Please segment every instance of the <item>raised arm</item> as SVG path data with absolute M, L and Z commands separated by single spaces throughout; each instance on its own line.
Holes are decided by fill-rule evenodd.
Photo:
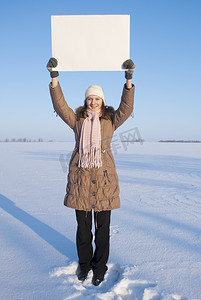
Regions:
M 132 113 L 133 112 L 134 96 L 135 87 L 132 83 L 131 81 L 133 72 L 134 72 L 135 66 L 131 59 L 130 59 L 126 61 L 125 61 L 122 66 L 125 70 L 126 69 L 125 73 L 126 83 L 124 86 L 120 104 L 118 108 L 115 112 L 113 122 L 114 122 L 115 130 L 125 122 Z
M 51 58 L 48 63 L 47 65 L 47 69 L 49 70 L 52 81 L 49 85 L 50 93 L 54 109 L 64 122 L 68 124 L 72 129 L 75 127 L 76 116 L 72 109 L 70 108 L 65 100 L 63 93 L 57 78 L 59 75 L 58 71 L 53 71 L 52 68 L 57 66 L 57 61 L 55 58 Z

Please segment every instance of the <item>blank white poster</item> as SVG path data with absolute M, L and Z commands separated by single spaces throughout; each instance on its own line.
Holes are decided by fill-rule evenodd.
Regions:
M 51 16 L 52 51 L 52 57 L 55 57 L 58 61 L 58 65 L 54 70 L 63 71 L 121 71 L 122 63 L 130 57 L 130 15 L 59 15 L 57 16 Z

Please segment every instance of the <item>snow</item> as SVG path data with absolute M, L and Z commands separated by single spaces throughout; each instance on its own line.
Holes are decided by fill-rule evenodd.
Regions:
M 107 273 L 104 280 L 99 287 L 91 285 L 92 271 L 84 283 L 79 282 L 75 274 L 77 266 L 77 256 L 75 243 L 76 225 L 74 210 L 62 206 L 65 191 L 68 159 L 74 143 L 68 142 L 42 143 L 0 143 L 0 234 L 1 238 L 0 259 L 1 268 L 0 273 L 0 300 L 10 299 L 14 300 L 25 299 L 33 300 L 44 299 L 52 300 L 69 299 L 101 299 L 108 300 L 112 299 L 173 300 L 192 300 L 201 299 L 201 219 L 200 215 L 201 207 L 201 144 L 171 143 L 145 143 L 123 144 L 114 155 L 119 176 L 121 203 L 121 209 L 112 211 L 111 228 L 111 247 Z

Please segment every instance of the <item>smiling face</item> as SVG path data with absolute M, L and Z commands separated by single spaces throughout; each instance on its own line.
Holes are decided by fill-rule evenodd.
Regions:
M 96 112 L 101 109 L 103 101 L 100 97 L 94 95 L 90 95 L 86 100 L 86 104 L 88 108 L 92 110 L 94 112 Z

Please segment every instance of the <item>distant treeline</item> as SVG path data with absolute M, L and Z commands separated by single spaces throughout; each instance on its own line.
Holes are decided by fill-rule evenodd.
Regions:
M 197 140 L 160 140 L 159 142 L 174 143 L 201 143 L 201 141 Z
M 33 140 L 25 138 L 20 138 L 16 139 L 14 138 L 10 139 L 6 138 L 5 140 L 0 140 L 0 142 L 43 142 L 43 139 L 41 138 L 36 139 L 38 140 Z M 53 142 L 53 140 L 48 141 L 51 142 Z

